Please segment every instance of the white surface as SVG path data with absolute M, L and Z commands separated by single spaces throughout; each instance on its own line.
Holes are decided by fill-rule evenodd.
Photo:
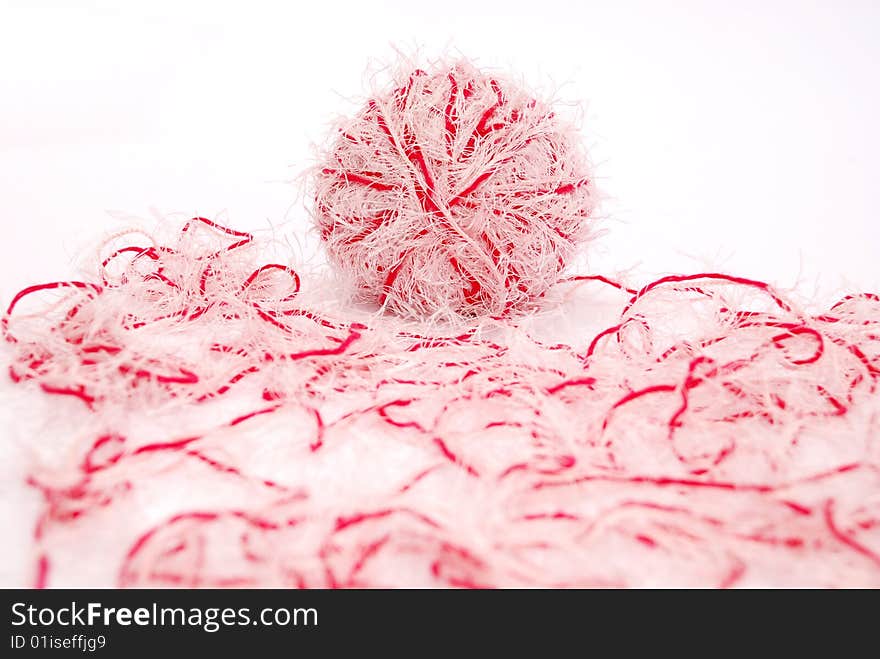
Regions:
M 818 284 L 829 294 L 846 288 L 875 289 L 879 285 L 877 196 L 880 100 L 875 66 L 880 59 L 880 4 L 873 2 L 601 2 L 505 1 L 238 3 L 159 1 L 130 3 L 92 2 L 0 2 L 0 296 L 4 301 L 25 284 L 71 277 L 79 252 L 107 232 L 128 226 L 107 210 L 150 218 L 150 213 L 217 216 L 242 229 L 280 226 L 293 237 L 308 224 L 295 188 L 285 183 L 311 163 L 310 143 L 321 139 L 331 114 L 353 109 L 345 97 L 362 93 L 367 58 L 393 59 L 392 44 L 432 55 L 452 47 L 486 65 L 512 68 L 566 99 L 587 101 L 585 128 L 604 192 L 607 235 L 593 248 L 593 269 L 606 274 L 635 267 L 644 274 L 715 268 L 813 291 Z M 38 495 L 18 482 L 13 443 L 6 441 L 0 476 L 3 529 L 14 538 L 29 535 Z M 26 583 L 30 576 L 26 547 L 8 549 L 2 585 Z M 8 429 L 16 412 L 3 404 L 0 421 Z

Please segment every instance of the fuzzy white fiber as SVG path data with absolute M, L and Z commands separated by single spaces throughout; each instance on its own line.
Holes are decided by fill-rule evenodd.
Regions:
M 5 484 L 28 482 L 28 495 L 18 499 L 22 524 L 6 529 L 7 582 L 47 586 L 260 586 L 353 587 L 400 586 L 880 586 L 880 397 L 880 303 L 874 295 L 854 295 L 827 309 L 814 309 L 765 284 L 708 273 L 667 278 L 637 290 L 596 278 L 567 279 L 552 285 L 535 314 L 443 324 L 404 322 L 399 317 L 334 305 L 326 288 L 286 267 L 263 263 L 263 248 L 249 237 L 199 219 L 174 236 L 141 237 L 128 252 L 112 248 L 90 281 L 37 290 L 21 299 L 5 319 L 6 353 L 16 385 L 7 387 L 5 409 L 21 460 L 4 465 Z

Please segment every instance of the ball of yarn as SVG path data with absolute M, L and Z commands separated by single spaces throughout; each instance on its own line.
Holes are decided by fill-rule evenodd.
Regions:
M 596 199 L 586 156 L 575 127 L 518 85 L 483 73 L 465 60 L 397 74 L 391 87 L 373 96 L 355 117 L 343 123 L 316 170 L 315 219 L 332 263 L 355 284 L 358 298 L 407 317 L 502 315 L 528 307 L 554 284 L 580 242 L 584 241 Z

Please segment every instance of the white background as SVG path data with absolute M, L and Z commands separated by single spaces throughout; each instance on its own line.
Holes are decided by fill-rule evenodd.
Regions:
M 590 248 L 592 269 L 607 274 L 633 269 L 635 282 L 651 274 L 712 268 L 798 287 L 807 298 L 880 285 L 878 212 L 880 1 L 592 2 L 442 0 L 398 2 L 362 1 L 201 3 L 161 0 L 135 3 L 0 1 L 0 294 L 4 301 L 27 283 L 72 277 L 78 262 L 104 234 L 129 225 L 118 213 L 144 217 L 149 225 L 165 214 L 218 216 L 240 228 L 268 228 L 296 242 L 309 226 L 303 200 L 289 182 L 312 163 L 311 143 L 321 140 L 332 116 L 353 110 L 352 98 L 363 92 L 369 59 L 392 60 L 395 47 L 435 55 L 456 49 L 483 64 L 521 71 L 526 79 L 571 101 L 585 101 L 585 133 L 596 163 L 597 179 L 608 198 L 602 210 L 607 234 Z M 24 434 L 20 442 L 4 442 L 0 464 L 0 514 L 8 537 L 0 583 L 25 586 L 33 578 L 29 539 L 40 495 L 22 482 L 20 463 L 32 438 Z M 26 417 L 10 402 L 0 404 L 0 437 Z
M 394 47 L 434 55 L 456 49 L 483 64 L 521 71 L 527 80 L 569 100 L 585 102 L 584 130 L 604 193 L 605 237 L 591 249 L 591 267 L 607 274 L 632 268 L 644 275 L 711 267 L 798 287 L 807 294 L 874 288 L 880 283 L 877 177 L 880 172 L 880 83 L 880 3 L 873 1 L 626 2 L 477 0 L 322 2 L 53 2 L 0 0 L 0 257 L 0 294 L 5 298 L 32 281 L 69 277 L 85 246 L 127 223 L 108 214 L 108 210 L 154 219 L 152 213 L 218 216 L 241 228 L 274 228 L 289 236 L 302 235 L 309 221 L 296 187 L 286 183 L 312 163 L 312 143 L 322 140 L 331 117 L 354 109 L 370 59 L 393 61 Z

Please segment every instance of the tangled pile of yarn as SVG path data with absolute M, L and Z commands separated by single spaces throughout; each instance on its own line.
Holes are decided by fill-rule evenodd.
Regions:
M 15 296 L 2 321 L 12 377 L 29 397 L 55 401 L 46 430 L 28 440 L 45 449 L 29 468 L 27 480 L 44 502 L 34 526 L 34 585 L 371 587 L 376 586 L 880 586 L 880 299 L 874 294 L 852 294 L 823 311 L 806 310 L 766 283 L 718 273 L 665 277 L 637 288 L 598 275 L 561 278 L 552 289 L 563 314 L 593 301 L 599 287 L 618 297 L 618 316 L 596 333 L 564 340 L 536 316 L 483 318 L 462 328 L 411 325 L 383 315 L 347 318 L 304 297 L 299 274 L 290 266 L 260 262 L 262 247 L 249 235 L 198 217 L 169 239 L 111 248 L 92 279 L 31 286 Z

